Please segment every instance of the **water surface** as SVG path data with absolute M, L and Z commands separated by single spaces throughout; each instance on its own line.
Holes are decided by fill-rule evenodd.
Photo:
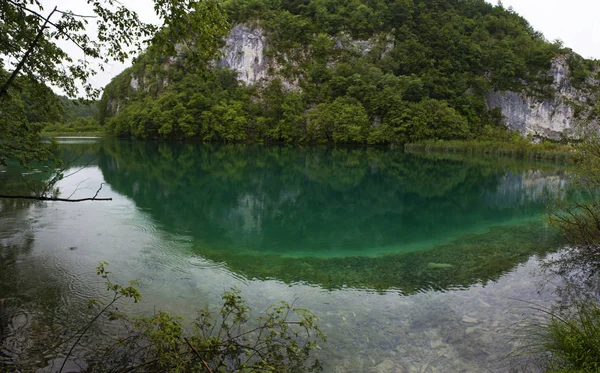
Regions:
M 550 196 L 563 193 L 567 186 L 564 166 L 502 159 L 410 155 L 388 148 L 267 147 L 236 145 L 208 145 L 87 139 L 81 143 L 71 139 L 60 149 L 69 166 L 59 186 L 62 196 L 92 197 L 101 186 L 100 197 L 113 197 L 113 202 L 47 203 L 1 202 L 0 223 L 2 278 L 0 296 L 24 305 L 42 299 L 47 308 L 67 310 L 83 298 L 102 295 L 94 268 L 98 261 L 108 261 L 119 280 L 139 278 L 145 302 L 137 310 L 159 307 L 191 318 L 196 308 L 218 304 L 221 293 L 234 285 L 241 289 L 252 307 L 259 310 L 280 299 L 292 301 L 321 315 L 323 330 L 330 338 L 318 353 L 329 371 L 345 372 L 370 371 L 464 371 L 507 371 L 506 362 L 499 359 L 512 349 L 509 327 L 521 316 L 509 311 L 517 304 L 512 298 L 549 302 L 553 298 L 548 290 L 539 291 L 534 284 L 548 280 L 537 273 L 538 259 L 561 246 L 552 229 L 545 225 L 545 205 Z M 36 175 L 26 175 L 14 165 L 0 173 L 0 187 L 9 193 L 26 192 L 35 185 Z

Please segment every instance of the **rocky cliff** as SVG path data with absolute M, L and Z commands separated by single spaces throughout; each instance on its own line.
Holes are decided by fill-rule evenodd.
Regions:
M 556 92 L 553 99 L 541 99 L 512 91 L 500 92 L 491 91 L 486 98 L 486 104 L 489 109 L 499 108 L 502 112 L 504 124 L 510 128 L 518 131 L 524 135 L 528 135 L 538 138 L 546 138 L 556 140 L 563 138 L 578 138 L 587 130 L 598 126 L 598 120 L 592 114 L 597 98 L 588 91 L 575 88 L 569 79 L 569 67 L 566 58 L 562 56 L 554 59 L 550 73 L 553 78 L 552 88 Z M 586 83 L 593 86 L 598 84 L 597 80 L 591 79 Z
M 267 59 L 265 55 L 266 41 L 265 31 L 259 27 L 254 28 L 250 26 L 242 24 L 238 24 L 233 27 L 231 32 L 226 40 L 226 44 L 222 51 L 223 56 L 219 64 L 222 67 L 228 67 L 238 72 L 238 79 L 245 84 L 253 84 L 257 83 L 263 79 L 267 78 L 268 67 Z
M 579 138 L 584 131 L 599 126 L 599 121 L 592 114 L 597 98 L 588 91 L 575 88 L 569 79 L 569 67 L 565 57 L 554 58 L 550 72 L 553 78 L 552 90 L 556 93 L 552 99 L 541 99 L 522 92 L 504 91 L 491 91 L 486 98 L 486 106 L 490 109 L 498 108 L 502 111 L 503 122 L 506 126 L 526 136 L 556 140 L 567 138 Z M 268 37 L 262 28 L 241 24 L 234 26 L 223 50 L 223 56 L 219 63 L 220 67 L 228 67 L 237 71 L 239 80 L 247 85 L 256 84 L 277 75 L 279 69 L 277 64 L 266 56 Z M 371 40 L 353 40 L 343 35 L 336 42 L 335 48 L 352 49 L 364 55 L 368 54 L 377 42 L 376 37 Z M 378 38 L 386 43 L 383 49 L 383 56 L 393 47 L 393 43 L 383 38 Z M 587 85 L 596 85 L 600 82 L 589 80 Z M 295 87 L 294 83 L 288 83 L 288 86 Z

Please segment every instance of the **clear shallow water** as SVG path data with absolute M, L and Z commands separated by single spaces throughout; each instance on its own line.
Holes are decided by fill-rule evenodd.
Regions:
M 350 372 L 367 371 L 507 371 L 507 361 L 499 360 L 513 348 L 509 327 L 521 318 L 521 312 L 513 312 L 518 299 L 551 301 L 550 288 L 539 292 L 536 284 L 549 281 L 537 272 L 537 258 L 560 247 L 551 230 L 544 224 L 546 198 L 567 187 L 562 166 L 502 160 L 407 155 L 388 149 L 252 147 L 103 141 L 75 144 L 63 145 L 63 156 L 72 162 L 59 186 L 63 196 L 91 197 L 104 182 L 100 197 L 112 197 L 114 201 L 73 204 L 9 202 L 2 204 L 0 232 L 3 271 L 0 298 L 17 298 L 21 304 L 41 300 L 50 309 L 68 310 L 81 299 L 102 294 L 94 266 L 105 259 L 120 281 L 139 278 L 145 302 L 135 310 L 161 308 L 191 318 L 197 308 L 217 304 L 223 291 L 237 285 L 256 311 L 283 298 L 318 313 L 329 339 L 319 352 L 327 371 Z M 9 192 L 25 191 L 18 169 L 10 168 L 0 175 L 0 185 Z

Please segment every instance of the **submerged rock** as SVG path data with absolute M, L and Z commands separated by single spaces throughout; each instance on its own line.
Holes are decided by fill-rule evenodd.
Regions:
M 466 323 L 471 324 L 475 324 L 479 323 L 477 319 L 472 317 L 466 316 L 465 315 L 462 319 L 463 322 Z
M 440 263 L 430 262 L 432 263 L 428 263 L 428 268 L 435 269 L 442 269 L 453 268 L 454 266 L 453 264 L 445 263 Z
M 405 371 L 404 367 L 396 364 L 390 360 L 386 359 L 381 363 L 376 366 L 375 367 L 374 372 L 379 373 L 404 373 Z

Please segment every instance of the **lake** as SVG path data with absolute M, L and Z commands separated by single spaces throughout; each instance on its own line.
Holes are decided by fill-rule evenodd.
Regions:
M 58 186 L 62 197 L 81 198 L 97 196 L 114 198 L 109 202 L 76 203 L 0 201 L 0 299 L 10 300 L 8 321 L 14 329 L 32 322 L 22 315 L 34 304 L 48 312 L 75 312 L 84 299 L 105 296 L 94 267 L 104 260 L 119 281 L 139 279 L 143 302 L 129 308 L 134 311 L 161 309 L 192 319 L 197 308 L 218 306 L 223 291 L 237 286 L 256 314 L 282 299 L 315 312 L 328 339 L 316 353 L 328 372 L 506 372 L 512 363 L 505 358 L 516 346 L 514 325 L 523 320 L 525 300 L 548 305 L 554 300 L 552 279 L 540 270 L 540 260 L 562 247 L 553 229 L 546 224 L 546 205 L 550 198 L 568 190 L 566 166 L 554 164 L 472 156 L 413 154 L 388 148 L 217 145 L 62 138 L 61 154 L 68 166 Z M 0 189 L 8 194 L 26 194 L 44 179 L 34 171 L 25 173 L 13 164 L 0 171 Z

